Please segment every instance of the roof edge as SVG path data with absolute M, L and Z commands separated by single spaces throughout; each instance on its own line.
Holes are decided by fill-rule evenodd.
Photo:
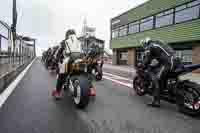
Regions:
M 125 14 L 129 12 L 134 9 L 138 8 L 150 2 L 151 1 L 153 0 L 149 0 L 136 6 L 124 12 L 119 14 L 120 15 L 116 15 L 116 16 L 111 18 L 110 20 L 112 21 L 112 20 Z

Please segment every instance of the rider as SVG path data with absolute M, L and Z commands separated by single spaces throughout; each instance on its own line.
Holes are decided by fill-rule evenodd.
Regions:
M 153 93 L 154 98 L 150 104 L 147 104 L 153 107 L 160 107 L 160 90 L 161 90 L 165 87 L 164 84 L 166 79 L 167 73 L 173 69 L 174 68 L 175 58 L 175 51 L 168 45 L 160 41 L 156 41 L 149 39 L 151 38 L 147 38 L 141 42 L 143 45 L 145 51 L 144 66 L 145 68 L 149 66 L 151 64 L 152 60 L 157 60 L 158 63 L 152 72 L 150 72 L 150 75 L 155 86 Z
M 57 79 L 56 89 L 52 91 L 54 92 L 51 94 L 57 98 L 61 98 L 61 93 L 62 87 L 69 72 L 69 64 L 72 63 L 73 60 L 80 57 L 81 55 L 81 45 L 78 39 L 77 39 L 75 31 L 72 29 L 71 29 L 67 31 L 65 36 L 65 40 L 62 41 L 60 47 L 57 52 L 56 57 L 59 62 L 59 71 Z

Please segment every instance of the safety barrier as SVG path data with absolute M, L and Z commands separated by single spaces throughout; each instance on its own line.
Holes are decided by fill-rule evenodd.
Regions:
M 24 64 L 19 66 L 15 69 L 11 71 L 6 73 L 0 77 L 0 93 L 2 93 L 14 79 L 25 69 L 28 64 L 30 64 L 30 62 L 34 59 L 30 59 L 32 60 L 26 61 L 28 62 Z

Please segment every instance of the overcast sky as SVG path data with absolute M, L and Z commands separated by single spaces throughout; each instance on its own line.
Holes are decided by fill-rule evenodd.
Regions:
M 17 29 L 17 33 L 37 38 L 37 53 L 40 54 L 42 50 L 48 48 L 50 44 L 54 45 L 64 39 L 64 35 L 66 30 L 70 28 L 74 28 L 79 35 L 80 35 L 84 19 L 86 16 L 88 25 L 91 26 L 96 27 L 96 35 L 97 37 L 106 41 L 106 48 L 110 47 L 109 46 L 110 32 L 110 19 L 134 7 L 149 0 L 17 0 L 18 20 Z M 12 21 L 12 0 L 0 0 L 0 19 L 6 22 L 10 25 Z

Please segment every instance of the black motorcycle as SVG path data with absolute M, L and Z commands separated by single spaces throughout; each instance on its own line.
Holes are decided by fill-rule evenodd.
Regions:
M 180 65 L 167 75 L 167 79 L 165 83 L 165 89 L 161 91 L 161 96 L 160 94 L 161 99 L 177 105 L 179 111 L 189 115 L 196 115 L 200 114 L 200 85 L 191 81 L 187 80 L 180 80 L 178 76 L 183 75 L 192 72 L 192 71 L 200 68 L 200 64 L 194 64 L 192 65 Z M 154 87 L 151 77 L 149 74 L 150 69 L 147 70 L 142 67 L 144 65 L 138 64 L 136 74 L 137 72 L 137 74 L 133 81 L 133 87 L 137 95 L 142 96 L 146 94 L 148 94 L 152 96 L 152 94 Z

